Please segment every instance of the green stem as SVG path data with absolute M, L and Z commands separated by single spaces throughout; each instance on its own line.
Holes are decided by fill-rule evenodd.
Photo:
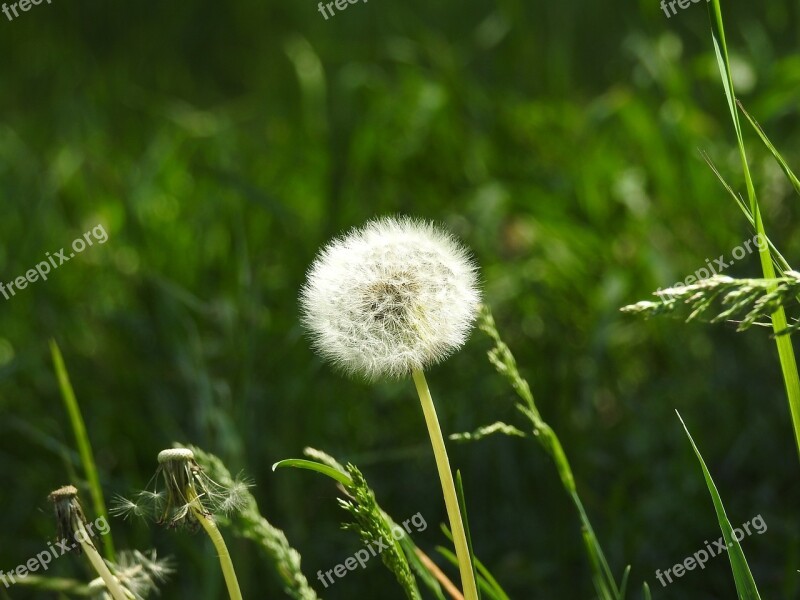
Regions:
M 444 441 L 433 401 L 423 372 L 419 370 L 413 370 L 412 375 L 421 403 L 429 433 L 438 470 L 459 566 L 465 600 L 477 600 L 478 596 L 476 583 L 468 544 L 459 506 L 457 495 Z
M 80 544 L 88 559 L 97 573 L 103 580 L 109 593 L 116 600 L 129 600 L 132 596 L 127 595 L 118 580 L 111 572 L 91 541 L 90 537 L 79 518 L 75 517 L 73 521 L 73 526 L 76 533 L 75 538 Z
M 242 597 L 235 571 L 229 552 L 222 536 L 212 516 L 206 514 L 200 505 L 199 501 L 196 497 L 190 500 L 193 513 L 210 538 L 217 551 L 221 567 L 231 600 L 242 600 Z

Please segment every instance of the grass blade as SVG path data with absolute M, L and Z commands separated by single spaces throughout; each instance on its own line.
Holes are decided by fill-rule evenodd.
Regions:
M 745 109 L 742 103 L 737 98 L 737 106 L 759 136 L 764 144 L 771 153 L 793 186 L 796 192 L 800 195 L 800 182 L 786 161 L 770 141 L 763 129 L 758 123 Z
M 84 421 L 59 348 L 55 341 L 50 339 L 50 349 L 55 371 L 64 404 L 68 413 L 83 467 L 89 487 L 96 515 L 108 520 L 108 515 L 105 502 L 96 467 L 90 441 L 87 433 Z M 116 558 L 111 533 L 102 536 L 103 542 L 105 559 L 112 561 Z
M 727 517 L 721 498 L 698 448 L 679 413 L 676 411 L 701 466 L 706 483 L 711 496 L 724 539 L 728 549 L 728 553 L 733 573 L 739 600 L 760 600 L 760 596 L 740 544 L 734 535 L 733 528 Z
M 301 459 L 287 459 L 278 462 L 273 465 L 272 470 L 274 471 L 280 468 L 284 468 L 288 467 L 311 470 L 327 476 L 335 480 L 344 485 L 352 485 L 352 480 L 348 476 L 335 468 L 312 461 Z

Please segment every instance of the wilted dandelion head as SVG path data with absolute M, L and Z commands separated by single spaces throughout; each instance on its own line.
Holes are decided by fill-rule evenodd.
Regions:
M 75 540 L 77 532 L 82 528 L 86 528 L 88 524 L 78 497 L 78 491 L 73 485 L 67 485 L 51 492 L 48 497 L 54 506 L 58 535 L 59 540 Z M 73 544 L 69 547 L 70 551 L 75 550 L 77 554 L 81 553 L 80 544 Z M 86 542 L 91 543 L 87 538 Z
M 376 219 L 329 243 L 320 253 L 312 265 L 300 294 L 303 322 L 310 333 L 315 347 L 322 356 L 350 374 L 359 374 L 370 380 L 408 375 L 412 370 L 422 370 L 445 359 L 464 343 L 476 317 L 480 299 L 476 266 L 465 248 L 450 234 L 429 223 L 404 217 Z

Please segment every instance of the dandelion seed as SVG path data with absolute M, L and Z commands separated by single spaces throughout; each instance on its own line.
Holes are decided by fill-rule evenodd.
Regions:
M 109 511 L 113 516 L 120 517 L 126 520 L 131 517 L 135 517 L 144 518 L 146 515 L 146 510 L 143 505 L 132 500 L 119 495 L 118 495 L 113 498 L 111 507 Z

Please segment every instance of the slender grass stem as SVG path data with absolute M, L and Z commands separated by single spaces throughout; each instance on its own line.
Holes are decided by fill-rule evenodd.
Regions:
M 238 581 L 230 555 L 224 540 L 212 516 L 205 512 L 200 504 L 199 500 L 196 496 L 193 498 L 189 498 L 191 509 L 193 513 L 210 538 L 217 551 L 220 564 L 229 594 L 231 600 L 243 600 Z
M 421 403 L 429 433 L 439 474 L 446 507 L 449 519 L 460 570 L 464 595 L 465 600 L 477 600 L 478 596 L 470 552 L 462 519 L 453 477 L 450 466 L 444 441 L 433 401 L 423 372 L 419 370 L 413 370 L 412 375 Z
M 91 541 L 89 536 L 80 519 L 74 516 L 73 521 L 73 526 L 76 533 L 75 537 L 80 544 L 88 559 L 97 573 L 103 580 L 109 593 L 110 593 L 114 600 L 129 600 L 134 597 L 126 593 L 117 579 L 111 572 L 106 564 Z

